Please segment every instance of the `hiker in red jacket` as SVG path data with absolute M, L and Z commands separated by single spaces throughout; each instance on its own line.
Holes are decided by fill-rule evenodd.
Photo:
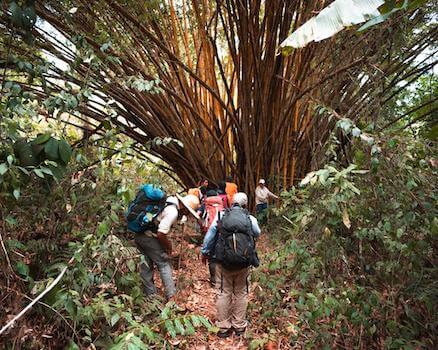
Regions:
M 229 208 L 230 206 L 230 202 L 229 202 L 227 194 L 225 190 L 226 190 L 226 183 L 225 181 L 221 181 L 218 185 L 218 196 L 222 198 L 224 208 Z
M 218 194 L 215 190 L 209 190 L 205 199 L 204 204 L 205 205 L 204 210 L 203 217 L 202 215 L 203 221 L 202 232 L 205 234 L 208 230 L 214 221 L 217 216 L 218 212 L 223 211 L 224 207 L 222 198 Z M 213 287 L 215 284 L 215 271 L 216 263 L 212 257 L 209 261 L 210 283 Z

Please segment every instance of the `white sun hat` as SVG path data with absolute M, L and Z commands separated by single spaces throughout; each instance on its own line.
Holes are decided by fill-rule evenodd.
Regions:
M 239 192 L 235 194 L 234 194 L 232 202 L 233 204 L 237 204 L 240 206 L 246 206 L 248 202 L 248 200 L 247 195 L 243 192 Z
M 176 194 L 176 196 L 181 204 L 193 215 L 196 219 L 200 219 L 199 215 L 197 214 L 195 210 L 198 209 L 200 204 L 199 199 L 197 196 L 190 194 L 183 197 L 178 194 Z

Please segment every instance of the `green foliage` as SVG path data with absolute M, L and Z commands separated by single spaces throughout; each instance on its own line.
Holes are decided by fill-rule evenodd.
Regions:
M 394 104 L 390 104 L 385 111 L 390 119 L 395 121 L 392 126 L 392 129 L 398 130 L 409 127 L 411 132 L 431 141 L 436 141 L 438 134 L 438 128 L 435 116 L 438 110 L 438 101 L 436 97 L 438 94 L 438 75 L 431 73 L 421 77 L 414 83 L 401 90 L 398 99 Z
M 21 187 L 28 181 L 31 176 L 35 176 L 42 179 L 51 179 L 60 180 L 66 170 L 66 166 L 70 160 L 72 154 L 72 150 L 68 142 L 65 139 L 57 140 L 47 133 L 41 135 L 30 141 L 23 138 L 4 144 L 0 149 L 0 183 L 2 191 L 12 191 L 13 196 L 18 199 L 20 195 Z
M 11 17 L 11 21 L 15 28 L 19 30 L 23 30 L 25 34 L 24 38 L 28 41 L 32 40 L 31 31 L 32 27 L 35 25 L 37 17 L 35 9 L 35 0 L 21 1 L 22 5 L 19 1 L 12 0 L 10 1 L 8 10 L 9 10 Z
M 339 169 L 344 161 L 339 153 L 325 168 L 308 174 L 301 182 L 301 188 L 283 194 L 283 206 L 277 212 L 280 228 L 274 238 L 277 245 L 275 252 L 266 257 L 267 261 L 261 271 L 256 274 L 257 297 L 263 301 L 260 306 L 254 306 L 252 311 L 260 327 L 281 329 L 291 342 L 301 344 L 307 348 L 322 348 L 325 344 L 331 347 L 366 348 L 383 347 L 389 349 L 431 348 L 436 341 L 436 313 L 433 306 L 438 292 L 435 279 L 437 269 L 434 260 L 437 244 L 436 189 L 429 179 L 436 178 L 437 170 L 433 160 L 436 149 L 429 147 L 427 143 L 402 134 L 387 136 L 383 135 L 371 137 L 359 130 L 353 138 L 352 132 L 356 127 L 346 121 L 340 121 L 338 125 L 353 141 L 352 160 L 361 164 L 360 168 L 355 164 Z M 328 153 L 333 157 L 334 148 Z
M 36 182 L 32 188 L 23 188 L 23 195 L 16 204 L 9 203 L 8 208 L 1 213 L 12 230 L 5 236 L 7 251 L 17 253 L 10 256 L 14 271 L 26 284 L 22 284 L 23 292 L 34 297 L 43 291 L 66 265 L 70 258 L 75 257 L 60 283 L 44 298 L 44 302 L 61 314 L 64 319 L 53 319 L 53 311 L 45 307 L 38 308 L 34 311 L 40 325 L 54 327 L 59 335 L 57 342 L 72 350 L 89 346 L 108 349 L 147 349 L 154 346 L 163 347 L 172 338 L 182 339 L 193 336 L 201 330 L 216 331 L 208 319 L 179 309 L 174 303 L 164 304 L 160 299 L 145 300 L 137 267 L 141 263 L 139 251 L 127 240 L 132 238 L 125 235 L 125 222 L 121 217 L 135 191 L 135 175 L 142 179 L 151 175 L 140 162 L 130 161 L 122 167 L 110 162 L 84 170 L 76 181 L 70 182 L 70 176 L 61 179 L 59 186 L 55 186 L 50 193 L 45 192 L 44 187 Z M 45 347 L 34 335 L 21 341 L 23 346 Z M 82 152 L 79 162 L 73 158 L 71 168 L 81 165 L 92 155 Z M 39 145 L 45 145 L 51 138 L 40 134 L 34 141 Z

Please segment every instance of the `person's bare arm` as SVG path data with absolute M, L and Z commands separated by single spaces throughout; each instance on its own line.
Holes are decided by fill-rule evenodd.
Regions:
M 270 196 L 275 199 L 278 199 L 279 197 L 273 193 L 269 190 L 268 189 L 269 193 L 269 197 Z

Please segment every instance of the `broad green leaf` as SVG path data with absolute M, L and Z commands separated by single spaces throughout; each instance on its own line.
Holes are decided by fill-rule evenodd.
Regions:
M 67 347 L 66 350 L 80 350 L 79 346 L 73 341 L 71 341 Z
M 41 178 L 45 178 L 44 173 L 39 169 L 34 169 L 33 171 L 37 176 Z
M 112 316 L 110 322 L 110 324 L 112 327 L 119 321 L 120 317 L 121 316 L 117 313 L 113 315 Z
M 53 172 L 51 171 L 52 170 L 46 167 L 42 166 L 40 168 L 43 173 L 53 176 Z
M 34 143 L 38 144 L 42 144 L 46 142 L 50 139 L 51 135 L 48 133 L 44 133 L 46 134 L 42 134 L 37 137 L 34 141 Z
M 23 167 L 19 166 L 16 167 L 25 174 L 28 175 L 30 175 L 29 171 Z
M 20 190 L 21 189 L 17 188 L 13 190 L 13 195 L 16 200 L 18 200 L 20 196 Z
M 21 261 L 18 261 L 16 265 L 17 272 L 23 276 L 28 277 L 29 275 L 29 267 Z
M 8 155 L 7 158 L 7 162 L 10 164 L 8 165 L 12 165 L 14 161 L 14 157 L 12 155 Z
M 62 161 L 66 164 L 70 161 L 72 153 L 72 150 L 70 145 L 63 139 L 59 141 L 59 155 Z
M 0 166 L 0 175 L 4 175 L 8 170 L 9 168 L 7 164 L 5 163 L 1 163 Z
M 388 19 L 391 15 L 400 10 L 404 10 L 408 8 L 409 1 L 408 0 L 404 0 L 402 6 L 393 8 L 388 12 L 378 16 L 370 20 L 358 29 L 359 32 L 363 31 L 367 29 Z
M 47 142 L 44 148 L 44 150 L 47 156 L 50 160 L 57 160 L 58 158 L 58 150 L 59 144 L 58 140 L 51 138 Z
M 14 226 L 17 224 L 17 220 L 13 217 L 9 215 L 9 216 L 6 217 L 5 220 L 9 225 Z
M 310 42 L 314 41 L 318 42 L 334 35 L 346 27 L 363 22 L 380 15 L 378 8 L 385 2 L 382 0 L 336 0 L 329 5 L 297 29 L 285 40 L 279 46 L 283 48 L 288 47 L 298 48 L 306 46 Z

